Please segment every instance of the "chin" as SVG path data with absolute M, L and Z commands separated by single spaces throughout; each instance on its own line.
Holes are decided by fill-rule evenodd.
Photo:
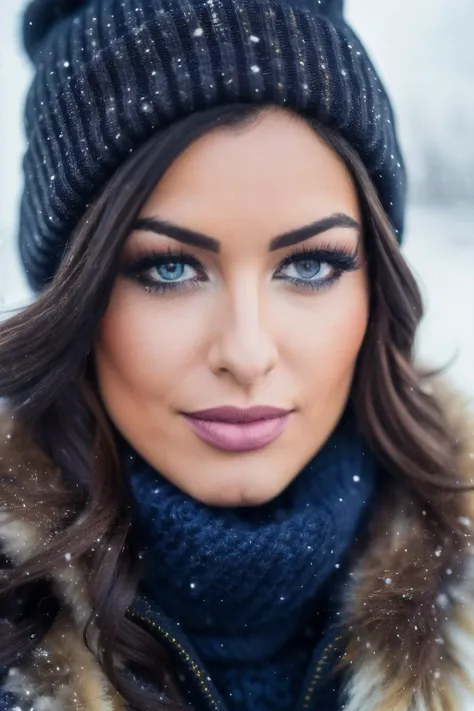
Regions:
M 233 483 L 228 482 L 223 486 L 221 481 L 214 489 L 198 490 L 189 493 L 196 499 L 205 505 L 217 507 L 256 507 L 268 503 L 278 496 L 285 489 L 289 482 L 279 486 L 275 481 L 265 481 L 259 482 L 254 480 L 250 481 Z

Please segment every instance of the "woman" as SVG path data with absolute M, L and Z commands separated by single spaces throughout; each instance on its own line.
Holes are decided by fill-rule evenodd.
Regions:
M 320 2 L 309 8 L 280 0 L 136 1 L 105 0 L 34 1 L 25 14 L 25 43 L 37 69 L 26 107 L 28 140 L 19 245 L 36 301 L 0 328 L 0 393 L 4 400 L 1 489 L 3 707 L 48 711 L 182 708 L 236 710 L 457 711 L 472 680 L 471 530 L 472 426 L 457 396 L 414 366 L 412 345 L 423 310 L 417 286 L 398 248 L 403 229 L 404 175 L 389 102 L 365 51 L 344 21 L 340 3 Z

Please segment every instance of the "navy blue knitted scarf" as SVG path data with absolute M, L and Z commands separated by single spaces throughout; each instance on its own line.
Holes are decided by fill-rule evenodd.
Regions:
M 374 490 L 374 460 L 352 422 L 344 419 L 323 448 L 298 475 L 285 492 L 268 504 L 251 508 L 216 508 L 205 506 L 180 491 L 137 456 L 132 457 L 130 480 L 136 507 L 135 513 L 144 546 L 142 593 L 181 625 L 225 696 L 233 695 L 228 685 L 238 685 L 240 695 L 249 677 L 271 668 L 274 679 L 288 679 L 295 674 L 299 677 L 294 683 L 301 683 L 309 657 L 302 658 L 300 671 L 295 670 L 293 641 L 317 612 L 314 606 L 321 590 L 339 566 L 355 537 L 358 525 Z M 236 708 L 266 708 L 266 705 L 236 704 Z M 282 687 L 278 693 L 283 706 L 289 702 Z M 286 664 L 291 657 L 291 671 Z

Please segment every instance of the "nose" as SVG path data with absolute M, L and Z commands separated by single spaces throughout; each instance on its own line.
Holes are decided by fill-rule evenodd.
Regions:
M 258 382 L 274 368 L 278 358 L 278 352 L 267 313 L 257 289 L 247 288 L 242 284 L 238 294 L 229 295 L 222 299 L 219 317 L 209 354 L 210 368 L 216 374 L 229 373 L 239 385 L 247 388 Z

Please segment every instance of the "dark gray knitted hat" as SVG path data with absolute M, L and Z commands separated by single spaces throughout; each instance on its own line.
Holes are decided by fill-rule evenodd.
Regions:
M 26 102 L 26 127 L 28 147 L 24 160 L 25 179 L 20 218 L 20 250 L 31 286 L 40 291 L 54 275 L 73 229 L 100 188 L 133 150 L 173 121 L 198 110 L 234 102 L 268 102 L 288 107 L 338 129 L 357 151 L 366 166 L 399 239 L 402 233 L 405 196 L 405 176 L 389 99 L 362 45 L 342 17 L 342 0 L 32 0 L 24 16 L 24 44 L 37 70 Z

